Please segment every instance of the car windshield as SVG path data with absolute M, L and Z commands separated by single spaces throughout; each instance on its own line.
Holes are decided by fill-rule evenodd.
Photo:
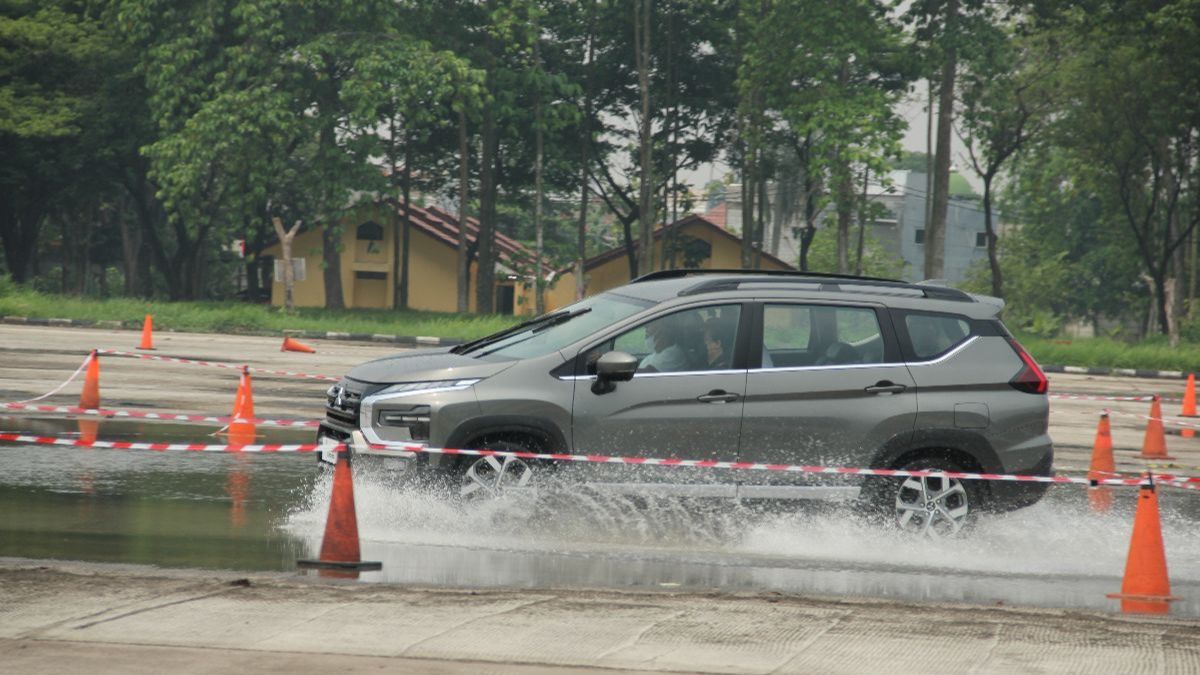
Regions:
M 495 355 L 517 359 L 539 357 L 561 349 L 599 330 L 653 305 L 650 301 L 634 299 L 609 293 L 598 295 L 581 301 L 531 322 L 522 330 L 516 331 L 477 350 L 476 356 Z

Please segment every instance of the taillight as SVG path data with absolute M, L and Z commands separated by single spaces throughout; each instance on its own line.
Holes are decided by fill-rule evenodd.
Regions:
M 1043 372 L 1036 362 L 1014 338 L 1008 337 L 1007 340 L 1023 363 L 1022 367 L 1010 381 L 1011 386 L 1020 391 L 1033 394 L 1045 394 L 1048 389 L 1048 380 Z

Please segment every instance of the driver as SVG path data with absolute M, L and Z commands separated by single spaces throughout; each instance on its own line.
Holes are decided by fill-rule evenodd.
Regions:
M 652 352 L 643 359 L 639 367 L 639 371 L 648 372 L 673 372 L 687 369 L 688 362 L 686 354 L 679 344 L 679 329 L 673 317 L 668 317 L 651 323 L 646 326 L 647 341 L 652 345 Z

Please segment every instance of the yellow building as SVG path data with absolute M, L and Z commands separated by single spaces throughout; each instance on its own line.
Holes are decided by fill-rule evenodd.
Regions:
M 665 234 L 670 233 L 670 241 L 674 242 L 667 250 L 673 254 L 673 268 L 726 269 L 741 269 L 741 253 L 742 239 L 702 216 L 690 215 L 669 226 L 661 226 L 654 232 L 654 259 L 658 267 L 662 267 Z M 593 295 L 630 282 L 628 261 L 623 246 L 592 257 L 584 262 L 584 267 L 587 283 L 587 295 Z M 575 302 L 576 284 L 573 265 L 557 271 L 545 296 L 546 310 L 550 311 Z M 792 266 L 780 259 L 763 252 L 761 268 L 771 270 L 794 270 Z
M 359 208 L 343 222 L 341 272 L 345 306 L 349 308 L 392 308 L 397 285 L 393 272 L 398 240 L 402 241 L 404 205 L 388 202 Z M 434 207 L 412 206 L 408 261 L 409 307 L 413 309 L 447 312 L 457 311 L 457 252 L 459 225 L 457 217 Z M 295 270 L 294 299 L 296 306 L 325 306 L 325 296 L 322 263 L 322 229 L 314 228 L 296 235 L 292 245 L 293 264 Z M 498 262 L 493 307 L 498 314 L 528 313 L 532 310 L 517 305 L 518 288 L 524 270 L 532 269 L 535 257 L 532 251 L 505 235 L 497 233 L 495 247 Z M 276 258 L 276 272 L 271 294 L 271 304 L 282 305 L 284 298 L 280 244 L 265 249 L 264 254 Z M 471 310 L 475 309 L 477 263 L 472 260 L 469 298 Z M 469 245 L 473 248 L 479 225 L 477 220 L 468 217 L 466 227 Z

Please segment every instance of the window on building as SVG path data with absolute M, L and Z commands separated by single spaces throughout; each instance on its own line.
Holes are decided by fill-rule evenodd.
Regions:
M 302 282 L 306 280 L 306 258 L 292 258 L 293 276 L 294 282 Z M 274 259 L 274 278 L 276 282 L 284 283 L 284 261 L 280 259 Z
M 387 273 L 383 272 L 365 271 L 355 271 L 355 279 L 366 280 L 387 280 Z
M 915 238 L 914 240 L 916 244 L 924 244 L 924 239 L 925 231 L 922 227 L 915 230 Z
M 976 235 L 975 247 L 987 247 L 987 236 L 986 232 L 978 232 Z
M 368 221 L 357 226 L 356 238 L 359 240 L 374 241 L 382 241 L 384 233 L 383 228 L 381 225 L 372 221 Z

